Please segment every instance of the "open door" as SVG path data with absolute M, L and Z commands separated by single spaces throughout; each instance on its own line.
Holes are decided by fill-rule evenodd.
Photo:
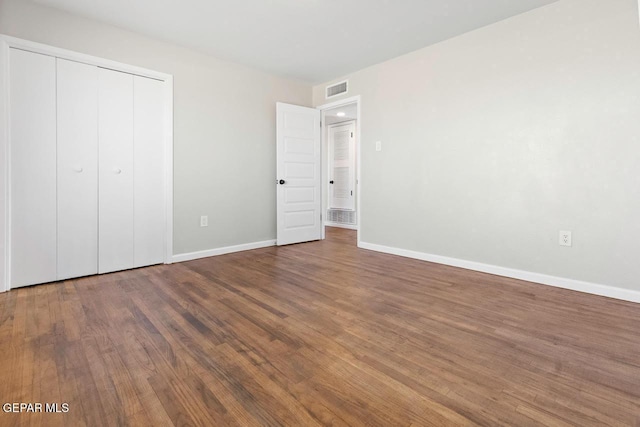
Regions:
M 321 206 L 321 143 L 320 110 L 281 103 L 277 103 L 277 246 L 321 239 L 322 233 Z

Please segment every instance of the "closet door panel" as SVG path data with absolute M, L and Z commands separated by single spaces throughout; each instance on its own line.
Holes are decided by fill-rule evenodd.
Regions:
M 133 189 L 133 75 L 100 68 L 99 75 L 99 273 L 103 273 L 133 268 L 133 235 L 133 208 L 134 204 Z
M 164 259 L 165 215 L 164 190 L 164 142 L 163 138 L 164 108 L 164 86 L 163 82 L 134 75 L 134 236 L 134 267 L 163 263 Z
M 10 187 L 11 207 L 10 218 L 11 282 L 12 287 L 55 281 L 57 277 L 56 270 L 56 72 L 55 58 L 11 48 L 10 53 L 9 85 L 10 112 L 10 166 L 11 180 Z
M 57 164 L 57 176 L 58 198 L 57 206 L 58 232 L 57 250 L 58 279 L 63 279 L 94 274 L 98 273 L 98 86 L 98 67 L 61 59 L 57 59 L 57 121 L 58 125 Z

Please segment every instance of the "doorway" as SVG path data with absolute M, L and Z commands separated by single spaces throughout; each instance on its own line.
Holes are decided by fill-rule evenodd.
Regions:
M 360 241 L 360 97 L 358 96 L 317 107 L 321 112 L 322 138 L 322 197 L 323 225 L 329 227 L 356 230 L 358 245 Z M 323 240 L 327 230 L 323 226 Z

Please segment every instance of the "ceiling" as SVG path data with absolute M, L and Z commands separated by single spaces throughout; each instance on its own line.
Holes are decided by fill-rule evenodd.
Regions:
M 355 103 L 346 105 L 326 110 L 324 110 L 325 116 L 324 115 L 326 124 L 333 124 L 357 119 L 357 104 Z M 338 116 L 338 113 L 344 113 L 344 116 Z
M 556 1 L 550 0 L 232 0 L 31 0 L 36 2 L 210 54 L 219 58 L 240 63 L 272 73 L 313 83 L 321 83 L 369 66 Z

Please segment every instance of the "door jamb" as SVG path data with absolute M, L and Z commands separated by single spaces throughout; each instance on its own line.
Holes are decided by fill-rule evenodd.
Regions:
M 321 162 L 323 166 L 321 175 L 322 183 L 321 187 L 322 195 L 322 209 L 323 213 L 322 234 L 322 239 L 325 240 L 325 229 L 326 215 L 328 203 L 328 173 L 326 165 L 328 165 L 328 143 L 325 120 L 325 111 L 333 108 L 355 103 L 357 108 L 356 125 L 356 197 L 357 247 L 361 246 L 361 230 L 362 226 L 361 217 L 361 199 L 362 201 L 361 181 L 361 96 L 357 95 L 315 107 L 321 111 L 322 153 L 322 157 L 325 161 Z

